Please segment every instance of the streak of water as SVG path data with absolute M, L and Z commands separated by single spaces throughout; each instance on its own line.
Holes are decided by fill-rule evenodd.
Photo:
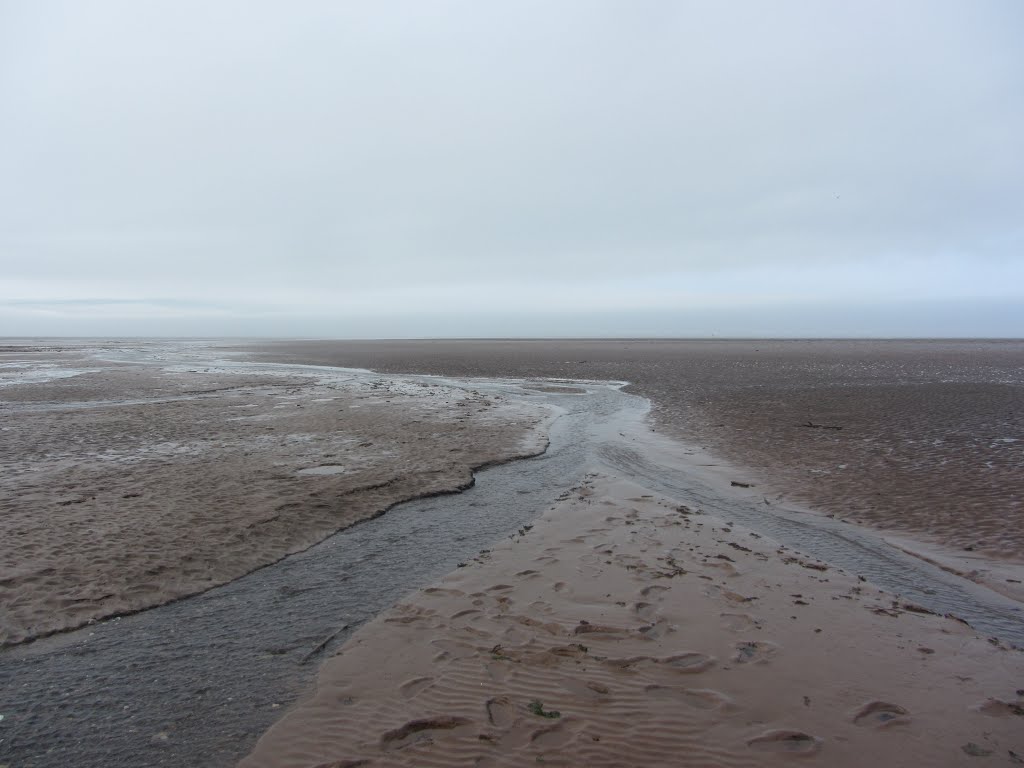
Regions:
M 377 518 L 345 530 L 309 550 L 199 596 L 0 653 L 0 699 L 5 717 L 0 734 L 0 762 L 27 768 L 49 766 L 229 766 L 247 752 L 257 737 L 310 682 L 320 661 L 343 644 L 354 629 L 414 589 L 432 581 L 538 515 L 588 470 L 606 468 L 658 492 L 764 533 L 785 544 L 838 565 L 938 612 L 953 611 L 985 632 L 1024 643 L 1024 620 L 1008 601 L 886 546 L 873 534 L 819 518 L 800 520 L 794 515 L 724 497 L 687 472 L 684 466 L 660 462 L 646 449 L 635 428 L 647 409 L 647 402 L 609 385 L 587 384 L 585 395 L 526 393 L 513 382 L 475 380 L 461 385 L 549 403 L 563 411 L 553 425 L 547 455 L 481 471 L 476 486 L 461 494 L 405 503 Z
M 893 548 L 869 530 L 815 516 L 801 519 L 794 513 L 723 496 L 697 478 L 680 469 L 656 463 L 630 447 L 606 442 L 597 448 L 597 453 L 606 465 L 652 490 L 684 501 L 724 520 L 736 522 L 770 537 L 781 543 L 865 578 L 885 590 L 941 614 L 952 613 L 970 623 L 975 629 L 1019 645 L 1024 645 L 1024 615 L 1019 604 Z
M 424 586 L 540 514 L 566 485 L 581 476 L 587 455 L 584 425 L 602 418 L 587 398 L 534 395 L 532 399 L 565 402 L 564 414 L 552 426 L 552 445 L 546 456 L 479 472 L 476 486 L 459 495 L 410 502 L 338 534 L 311 549 L 201 595 L 0 653 L 0 699 L 5 717 L 0 734 L 0 762 L 22 767 L 61 766 L 227 766 L 234 763 L 312 680 L 318 664 L 362 624 L 418 586 Z M 615 395 L 603 389 L 593 396 L 598 401 Z

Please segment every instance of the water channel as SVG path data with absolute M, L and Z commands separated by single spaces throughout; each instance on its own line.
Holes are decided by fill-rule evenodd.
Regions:
M 642 398 L 622 392 L 620 384 L 593 382 L 578 384 L 585 394 L 542 392 L 512 380 L 472 381 L 461 385 L 545 403 L 559 413 L 551 427 L 551 445 L 544 455 L 480 471 L 473 487 L 463 493 L 407 502 L 379 517 L 344 530 L 312 548 L 201 595 L 0 652 L 0 764 L 18 768 L 184 766 L 228 767 L 245 755 L 258 738 L 313 681 L 318 666 L 361 625 L 412 591 L 427 585 L 538 516 L 589 471 L 613 472 L 686 504 L 753 529 L 807 555 L 817 557 L 939 613 L 954 612 L 984 634 L 1024 645 L 1024 617 L 1015 603 L 896 550 L 869 531 L 816 516 L 804 516 L 722 495 L 677 462 L 666 462 L 635 437 L 649 404 Z

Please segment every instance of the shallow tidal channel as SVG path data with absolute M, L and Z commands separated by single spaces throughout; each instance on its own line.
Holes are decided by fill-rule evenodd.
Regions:
M 407 502 L 376 518 L 348 528 L 308 550 L 200 595 L 0 652 L 0 765 L 34 768 L 65 766 L 230 766 L 246 754 L 258 738 L 313 681 L 318 666 L 366 622 L 407 594 L 465 563 L 503 537 L 513 536 L 590 471 L 610 471 L 690 506 L 757 530 L 795 549 L 862 576 L 877 585 L 940 613 L 955 612 L 981 632 L 1024 645 L 1024 619 L 1014 604 L 889 547 L 869 531 L 819 518 L 805 519 L 717 494 L 682 466 L 659 463 L 646 454 L 642 443 L 622 435 L 647 413 L 648 403 L 613 384 L 583 383 L 584 395 L 524 389 L 520 382 L 474 380 L 466 385 L 549 404 L 560 413 L 551 426 L 551 445 L 544 455 L 480 471 L 475 486 L 462 493 Z
M 618 413 L 607 401 L 643 408 L 643 401 L 599 384 L 589 395 L 519 394 L 535 400 L 550 402 L 563 411 L 551 428 L 551 446 L 545 455 L 477 472 L 475 486 L 459 494 L 406 502 L 373 519 L 351 526 L 310 549 L 203 594 L 0 652 L 0 764 L 28 768 L 47 766 L 230 766 L 246 754 L 258 738 L 312 682 L 319 664 L 345 642 L 358 627 L 418 587 L 425 586 L 537 517 L 562 491 L 582 475 L 588 452 L 584 428 Z M 495 384 L 495 388 L 519 390 L 518 386 Z

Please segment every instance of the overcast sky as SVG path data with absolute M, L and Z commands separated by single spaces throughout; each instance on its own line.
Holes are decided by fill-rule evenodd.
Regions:
M 457 335 L 939 335 L 1024 336 L 1024 2 L 971 0 L 751 2 L 391 1 L 337 2 L 0 0 L 0 335 L 305 335 L 347 337 Z

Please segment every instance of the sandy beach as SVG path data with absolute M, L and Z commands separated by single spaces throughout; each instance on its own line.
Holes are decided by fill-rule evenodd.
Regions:
M 1024 633 L 1019 503 L 1020 351 L 1014 344 L 864 344 L 621 342 L 319 342 L 237 346 L 158 342 L 106 343 L 4 349 L 2 510 L 3 686 L 9 697 L 0 761 L 33 768 L 63 765 L 75 754 L 85 764 L 331 767 L 366 765 L 774 765 L 798 759 L 831 766 L 1018 765 L 1024 758 Z M 393 510 L 353 537 L 360 525 L 404 500 L 466 489 L 476 468 L 547 450 L 541 459 L 499 466 L 468 492 Z M 68 710 L 48 715 L 57 689 Z M 457 559 L 450 556 L 464 539 L 477 544 Z
M 532 528 L 494 547 L 440 582 L 411 596 L 357 633 L 322 669 L 314 692 L 265 735 L 242 766 L 483 765 L 774 765 L 800 758 L 835 766 L 1020 764 L 1024 759 L 1024 657 L 1019 650 L 828 564 L 620 476 L 597 468 Z M 721 491 L 902 532 L 901 549 L 946 560 L 947 567 L 1020 599 L 1021 564 L 1020 345 L 817 343 L 472 342 L 309 344 L 282 353 L 282 359 L 341 361 L 438 373 L 579 376 L 582 370 L 628 380 L 654 400 L 653 423 L 664 435 L 683 440 L 690 471 L 714 478 Z
M 438 583 L 411 595 L 356 634 L 321 670 L 315 692 L 268 732 L 241 768 L 373 766 L 557 765 L 572 766 L 750 766 L 790 764 L 796 757 L 831 766 L 942 766 L 986 764 L 1011 765 L 1023 761 L 1024 656 L 950 619 L 936 616 L 836 569 L 618 478 L 593 474 L 529 530 L 501 543 Z

